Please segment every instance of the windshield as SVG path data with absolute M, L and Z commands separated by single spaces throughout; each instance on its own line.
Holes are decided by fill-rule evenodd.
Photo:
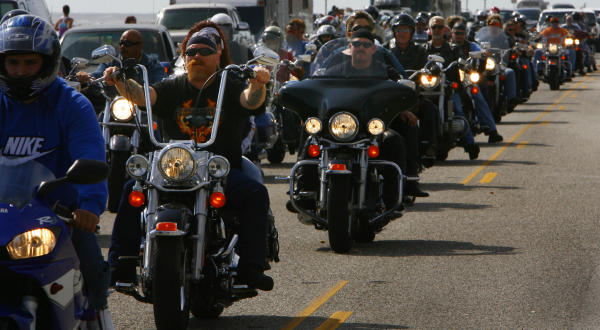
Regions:
M 43 165 L 35 161 L 31 160 L 24 162 L 14 162 L 14 159 L 0 157 L 0 184 L 0 204 L 12 204 L 18 208 L 22 208 L 33 197 L 34 188 L 44 181 L 49 181 L 55 179 L 53 173 Z
M 482 48 L 494 48 L 505 49 L 509 48 L 509 42 L 507 36 L 501 28 L 493 26 L 486 26 L 477 31 L 475 35 L 475 41 L 479 43 Z
M 338 38 L 327 43 L 320 49 L 311 68 L 311 78 L 365 78 L 388 79 L 386 67 L 383 54 L 375 49 L 376 45 L 364 38 L 359 40 L 362 44 L 352 50 L 349 46 L 348 38 Z M 371 43 L 371 47 L 365 48 L 364 42 Z
M 226 8 L 183 8 L 179 9 L 172 9 L 166 10 L 159 16 L 157 24 L 160 24 L 164 26 L 169 30 L 188 30 L 196 23 L 205 19 L 209 19 L 216 14 L 221 13 L 228 14 Z
M 565 16 L 566 14 L 570 14 L 574 11 L 572 10 L 567 10 L 563 11 L 544 12 L 539 16 L 539 20 L 538 23 L 540 26 L 547 25 L 546 21 L 549 17 L 553 16 L 558 17 L 560 21 L 559 24 L 562 24 L 561 25 L 565 23 Z
M 95 31 L 67 33 L 62 40 L 61 48 L 63 56 L 69 59 L 76 57 L 80 57 L 90 59 L 92 51 L 97 48 L 106 44 L 112 45 L 119 55 L 119 40 L 125 29 L 121 30 Z M 167 62 L 171 61 L 168 57 L 161 38 L 157 31 L 140 30 L 143 40 L 143 52 L 148 55 L 157 57 L 160 62 Z
M 9 11 L 18 8 L 17 4 L 15 1 L 12 1 L 8 2 L 0 2 L 0 15 L 3 16 Z
M 532 20 L 537 21 L 539 17 L 541 11 L 537 9 L 519 9 L 518 12 L 519 13 L 525 16 L 527 20 Z

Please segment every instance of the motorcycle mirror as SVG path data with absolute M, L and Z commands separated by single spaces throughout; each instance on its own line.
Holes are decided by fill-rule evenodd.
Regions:
M 104 45 L 92 51 L 91 58 L 92 58 L 91 62 L 95 64 L 109 63 L 113 60 L 117 60 L 121 64 L 119 59 L 116 56 L 116 51 L 114 47 L 110 45 Z
M 484 49 L 492 48 L 491 47 L 491 43 L 488 41 L 484 41 L 480 42 L 481 47 Z
M 89 62 L 90 61 L 86 59 L 81 57 L 74 57 L 71 61 L 71 65 L 74 67 L 80 68 L 84 68 L 88 66 Z
M 262 65 L 269 66 L 275 66 L 279 63 L 280 59 L 279 55 L 275 52 L 267 47 L 262 46 L 255 49 L 253 53 L 254 59 L 250 60 L 249 63 L 254 62 Z
M 442 57 L 437 55 L 429 55 L 428 57 L 428 61 L 433 61 L 441 63 L 444 63 L 445 61 L 446 60 Z
M 109 166 L 104 162 L 96 160 L 86 159 L 77 159 L 67 171 L 66 176 L 64 177 L 49 181 L 45 181 L 41 183 L 37 191 L 37 196 L 43 196 L 47 195 L 63 184 L 68 182 L 75 184 L 92 184 L 102 182 L 108 177 L 109 171 Z
M 482 57 L 483 52 L 481 51 L 471 51 L 473 52 L 469 52 L 469 56 L 475 59 L 481 59 Z
M 297 62 L 307 62 L 307 63 L 311 62 L 311 55 L 307 55 L 306 54 L 302 55 L 298 55 L 296 56 L 297 60 Z
M 313 43 L 309 43 L 308 45 L 307 43 L 305 47 L 306 51 L 307 52 L 316 52 L 317 50 L 317 46 L 314 44 Z

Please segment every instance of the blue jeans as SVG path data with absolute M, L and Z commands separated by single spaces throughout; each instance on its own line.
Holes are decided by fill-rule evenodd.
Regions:
M 505 93 L 508 101 L 517 97 L 517 92 L 516 75 L 514 70 L 510 68 L 506 68 L 504 73 L 505 75 L 504 87 Z
M 109 268 L 107 263 L 104 259 L 96 236 L 94 233 L 85 232 L 78 229 L 74 228 L 72 234 L 72 241 L 80 262 L 80 269 L 83 275 L 88 303 L 88 309 L 99 309 L 106 308 L 108 304 L 107 299 L 108 294 L 107 292 L 109 284 Z
M 473 94 L 472 95 L 479 120 L 483 125 L 488 127 L 487 133 L 498 130 L 497 129 L 489 106 L 481 93 Z

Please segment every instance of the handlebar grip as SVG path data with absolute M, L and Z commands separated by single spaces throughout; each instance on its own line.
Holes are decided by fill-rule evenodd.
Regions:
M 244 79 L 253 79 L 256 77 L 256 73 L 252 68 L 248 67 L 247 67 L 242 71 Z
M 52 209 L 54 213 L 63 218 L 69 219 L 73 220 L 73 210 L 63 205 L 59 204 L 59 202 L 57 202 L 53 205 Z

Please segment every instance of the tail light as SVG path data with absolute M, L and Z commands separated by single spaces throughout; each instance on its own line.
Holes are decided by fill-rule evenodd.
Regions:
M 308 148 L 308 155 L 311 157 L 315 158 L 319 156 L 320 154 L 320 149 L 319 145 L 313 144 L 311 144 Z
M 335 171 L 345 171 L 347 169 L 345 164 L 331 164 L 330 169 L 330 170 Z
M 156 229 L 158 231 L 177 231 L 177 223 L 173 222 L 159 222 L 158 224 L 157 222 Z
M 506 77 L 504 74 L 501 74 L 499 77 L 500 81 L 505 81 Z
M 140 191 L 135 190 L 131 191 L 128 197 L 128 201 L 131 206 L 136 207 L 141 207 L 145 202 L 145 195 Z
M 452 82 L 451 84 L 451 88 L 454 89 L 458 89 L 459 86 L 457 82 Z
M 544 55 L 542 55 L 541 59 L 544 60 L 546 60 L 546 56 Z
M 472 95 L 473 94 L 478 94 L 479 92 L 479 91 L 478 87 L 474 86 L 471 88 Z
M 225 195 L 221 192 L 217 192 L 212 193 L 209 198 L 210 205 L 214 208 L 221 208 L 225 206 L 226 200 Z
M 566 56 L 562 55 L 561 58 L 562 60 L 566 60 Z
M 515 54 L 511 54 L 510 59 L 512 60 L 516 60 L 517 59 L 517 55 Z
M 367 151 L 369 157 L 372 158 L 376 158 L 379 156 L 380 152 L 380 150 L 378 146 L 376 145 L 370 145 Z
M 525 63 L 523 66 L 523 69 L 527 70 L 528 68 L 528 67 Z

